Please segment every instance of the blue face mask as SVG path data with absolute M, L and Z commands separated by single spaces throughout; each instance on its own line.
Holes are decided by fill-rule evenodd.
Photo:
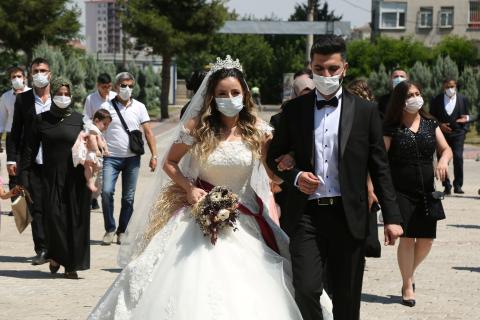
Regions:
M 394 88 L 400 83 L 406 80 L 406 78 L 404 77 L 398 76 L 400 77 L 394 77 L 396 78 L 392 79 L 392 87 Z
M 243 102 L 243 95 L 238 95 L 238 96 L 231 98 L 215 98 L 218 110 L 224 115 L 228 117 L 235 117 L 243 108 L 244 107 Z

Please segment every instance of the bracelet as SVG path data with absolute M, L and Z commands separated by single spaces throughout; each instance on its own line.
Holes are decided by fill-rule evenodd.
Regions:
M 158 159 L 157 155 L 152 155 L 151 159 L 153 160 L 157 160 Z

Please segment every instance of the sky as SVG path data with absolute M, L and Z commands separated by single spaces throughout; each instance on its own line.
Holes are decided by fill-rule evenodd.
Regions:
M 308 0 L 227 0 L 227 7 L 232 10 L 234 9 L 241 16 L 248 15 L 252 15 L 258 18 L 262 18 L 273 15 L 283 20 L 287 20 L 294 11 L 294 8 L 297 3 L 306 3 Z M 352 28 L 362 26 L 369 22 L 371 18 L 371 0 L 327 0 L 330 10 L 335 10 L 336 15 L 343 15 L 343 20 L 351 22 Z M 84 7 L 84 0 L 72 0 L 82 9 L 81 24 L 85 25 Z M 82 34 L 84 33 L 84 29 L 82 27 Z

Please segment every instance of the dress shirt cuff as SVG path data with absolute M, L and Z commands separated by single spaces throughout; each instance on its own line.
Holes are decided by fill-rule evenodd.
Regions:
M 294 182 L 294 186 L 298 188 L 298 182 L 299 176 L 305 171 L 300 171 L 296 176 Z
M 8 161 L 7 160 L 6 165 L 16 165 L 16 161 Z
M 466 118 L 467 118 L 467 122 L 471 121 L 470 120 L 470 115 L 467 115 Z

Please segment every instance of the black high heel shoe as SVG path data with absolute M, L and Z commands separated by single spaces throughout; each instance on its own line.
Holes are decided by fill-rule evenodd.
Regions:
M 415 299 L 404 299 L 403 296 L 403 288 L 402 286 L 401 292 L 402 300 L 402 304 L 409 307 L 413 307 L 417 304 L 416 303 Z
M 53 274 L 57 273 L 60 267 L 60 264 L 54 265 L 53 266 L 52 261 L 50 261 L 49 265 L 49 269 L 51 273 L 52 274 Z

